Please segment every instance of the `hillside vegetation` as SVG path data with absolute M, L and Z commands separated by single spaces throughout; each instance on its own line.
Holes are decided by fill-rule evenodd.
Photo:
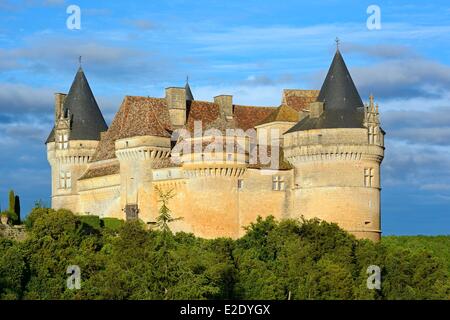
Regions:
M 447 267 L 450 272 L 450 236 L 427 236 L 419 235 L 417 236 L 387 236 L 382 238 L 383 245 L 390 247 L 402 247 L 409 250 L 414 251 L 427 251 L 433 254 L 437 258 L 441 260 Z
M 423 238 L 388 237 L 378 244 L 356 239 L 333 224 L 317 221 L 275 221 L 273 217 L 259 219 L 248 227 L 245 236 L 237 240 L 225 239 L 205 240 L 186 233 L 172 234 L 169 229 L 149 230 L 139 222 L 126 222 L 102 221 L 95 217 L 79 217 L 68 211 L 36 208 L 27 217 L 28 238 L 22 243 L 0 238 L 0 298 L 5 299 L 369 299 L 446 299 L 450 298 L 449 263 L 448 252 L 444 253 L 448 237 L 431 239 Z M 381 290 L 367 288 L 367 267 L 374 264 L 381 268 Z M 72 265 L 80 266 L 81 286 L 80 290 L 67 288 L 67 268 Z

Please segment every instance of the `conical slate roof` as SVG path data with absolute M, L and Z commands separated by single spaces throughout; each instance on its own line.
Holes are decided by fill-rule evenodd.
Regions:
M 324 82 L 321 88 L 317 101 L 324 103 L 324 111 L 320 117 L 316 118 L 307 117 L 302 120 L 286 133 L 303 130 L 327 128 L 359 128 L 363 126 L 363 103 L 353 81 L 342 56 L 339 50 L 337 50 L 334 57 Z
M 353 81 L 339 50 L 337 50 L 327 75 L 320 91 L 317 101 L 325 102 L 327 106 L 327 110 L 346 110 L 353 111 L 359 107 L 363 107 L 363 103 Z
M 94 96 L 90 88 L 89 84 L 81 67 L 80 66 L 68 94 L 65 99 L 63 107 L 63 114 L 71 118 L 71 129 L 69 137 L 69 140 L 100 140 L 100 133 L 108 130 L 108 127 L 98 106 Z M 46 142 L 54 141 L 54 128 Z
M 185 88 L 186 92 L 186 101 L 194 101 L 194 98 L 188 82 L 187 80 L 186 82 Z

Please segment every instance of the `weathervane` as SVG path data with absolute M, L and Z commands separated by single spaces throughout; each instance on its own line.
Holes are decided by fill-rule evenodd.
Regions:
M 337 50 L 339 50 L 340 40 L 338 37 L 336 37 L 335 42 L 336 42 L 336 46 Z
M 82 62 L 82 56 L 80 55 L 78 59 L 79 61 L 79 65 L 81 68 Z

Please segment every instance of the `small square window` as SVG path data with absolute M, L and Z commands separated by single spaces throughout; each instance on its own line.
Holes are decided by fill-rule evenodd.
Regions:
M 273 176 L 272 179 L 272 190 L 276 191 L 280 191 L 285 189 L 285 185 L 284 176 Z

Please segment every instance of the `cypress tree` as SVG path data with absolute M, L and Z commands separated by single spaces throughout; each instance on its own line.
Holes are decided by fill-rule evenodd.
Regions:
M 20 199 L 18 195 L 15 196 L 14 210 L 17 215 L 18 219 L 17 217 L 17 224 L 19 224 L 21 223 L 21 219 L 20 212 L 21 211 L 20 204 Z
M 10 190 L 9 195 L 9 211 L 11 212 L 15 212 L 15 195 L 13 190 Z

